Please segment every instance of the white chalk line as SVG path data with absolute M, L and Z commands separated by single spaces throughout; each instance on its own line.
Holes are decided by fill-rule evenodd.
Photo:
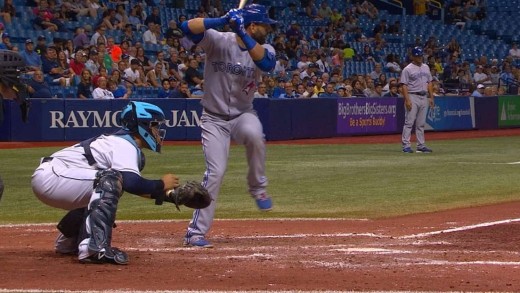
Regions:
M 194 293 L 198 292 L 203 293 L 362 293 L 360 292 L 367 293 L 430 293 L 427 291 L 333 291 L 329 290 L 309 291 L 302 291 L 298 290 L 288 291 L 276 291 L 272 290 L 260 291 L 259 290 L 253 291 L 239 291 L 231 290 L 227 291 L 185 290 L 168 290 L 146 291 L 130 290 L 132 291 L 124 290 L 101 290 L 103 291 L 95 290 L 53 290 L 31 289 L 0 289 L 0 293 L 18 293 L 22 292 L 27 293 L 96 293 Z M 445 293 L 450 293 L 459 292 L 459 291 L 448 291 Z M 471 293 L 470 291 L 465 293 Z
M 520 262 L 504 261 L 469 261 L 465 262 L 459 261 L 431 260 L 426 261 L 398 262 L 393 262 L 373 264 L 359 264 L 348 262 L 339 262 L 317 261 L 301 261 L 302 264 L 307 264 L 311 266 L 315 266 L 328 268 L 341 269 L 347 269 L 377 267 L 396 267 L 421 266 L 455 266 L 453 267 L 462 266 L 503 266 L 518 267 L 520 266 Z
M 478 228 L 493 226 L 502 224 L 506 224 L 520 221 L 520 217 L 515 219 L 509 219 L 497 221 L 490 222 L 486 222 L 478 224 L 464 226 L 453 228 L 435 231 L 428 232 L 409 235 L 397 237 L 400 239 L 419 238 L 437 235 L 439 234 L 456 232 L 470 230 Z

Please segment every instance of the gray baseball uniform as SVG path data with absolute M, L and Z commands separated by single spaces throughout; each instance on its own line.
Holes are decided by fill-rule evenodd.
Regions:
M 424 128 L 429 104 L 428 99 L 428 84 L 433 80 L 428 65 L 424 64 L 418 66 L 413 63 L 409 63 L 403 70 L 401 74 L 400 83 L 407 87 L 410 99 L 412 103 L 412 107 L 409 111 L 405 106 L 405 121 L 402 134 L 402 145 L 403 149 L 412 146 L 410 141 L 413 124 L 415 123 L 415 127 L 417 142 L 417 148 L 421 148 L 425 146 Z
M 247 51 L 241 49 L 237 42 L 235 33 L 218 31 L 210 29 L 205 32 L 204 38 L 199 43 L 206 53 L 206 62 L 204 76 L 204 81 L 207 86 L 201 103 L 204 109 L 201 119 L 203 152 L 206 160 L 206 170 L 204 175 L 203 182 L 213 199 L 212 204 L 205 209 L 195 210 L 186 235 L 187 238 L 203 237 L 209 230 L 213 221 L 216 206 L 216 202 L 226 169 L 231 139 L 237 143 L 245 145 L 249 170 L 247 174 L 247 180 L 250 194 L 255 197 L 266 193 L 267 179 L 265 175 L 265 141 L 262 126 L 253 107 L 253 95 L 256 89 L 256 83 L 261 77 L 261 70 L 257 67 Z M 265 48 L 274 54 L 273 46 L 264 43 Z

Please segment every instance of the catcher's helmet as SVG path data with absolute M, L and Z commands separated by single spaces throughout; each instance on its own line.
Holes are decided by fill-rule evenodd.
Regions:
M 142 102 L 132 101 L 121 111 L 120 121 L 123 129 L 139 135 L 151 150 L 156 152 L 160 152 L 162 142 L 166 134 L 166 130 L 161 128 L 164 124 L 165 120 L 165 116 L 162 110 L 158 107 L 150 103 Z M 156 133 L 152 133 L 152 129 L 156 129 Z
M 421 47 L 417 46 L 413 48 L 412 51 L 412 55 L 415 56 L 423 56 L 423 49 Z
M 278 22 L 270 18 L 269 17 L 266 7 L 262 5 L 258 4 L 251 4 L 246 6 L 243 10 L 243 11 L 242 15 L 244 19 L 244 25 L 247 25 L 251 23 L 261 23 L 270 25 Z

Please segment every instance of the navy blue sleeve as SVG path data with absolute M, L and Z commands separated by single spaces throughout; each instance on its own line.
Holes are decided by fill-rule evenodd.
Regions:
M 132 172 L 121 172 L 123 179 L 123 190 L 130 193 L 138 195 L 147 194 L 151 194 L 164 189 L 164 184 L 162 180 L 149 180 L 142 177 Z

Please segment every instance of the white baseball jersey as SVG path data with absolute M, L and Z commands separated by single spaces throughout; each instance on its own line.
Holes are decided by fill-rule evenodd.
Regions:
M 91 197 L 93 190 L 93 182 L 98 170 L 112 168 L 121 172 L 132 172 L 140 175 L 139 167 L 140 157 L 140 150 L 128 140 L 120 136 L 112 135 L 102 135 L 90 144 L 92 155 L 96 162 L 95 166 L 89 164 L 85 156 L 84 148 L 79 144 L 68 147 L 56 152 L 51 155 L 53 159 L 50 161 L 41 163 L 32 176 L 32 187 L 35 194 L 42 202 L 54 207 L 70 210 L 87 206 Z

